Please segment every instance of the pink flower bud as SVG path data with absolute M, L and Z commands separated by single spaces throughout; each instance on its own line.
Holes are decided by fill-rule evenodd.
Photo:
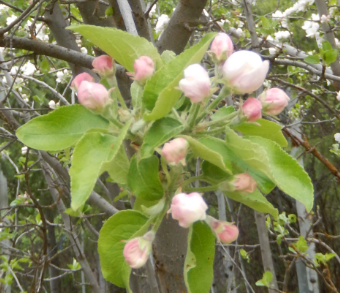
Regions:
M 155 66 L 153 61 L 150 57 L 146 56 L 142 56 L 134 61 L 134 68 L 135 72 L 134 75 L 134 79 L 143 84 L 153 75 L 155 70 Z
M 273 115 L 277 115 L 282 112 L 283 109 L 287 106 L 290 99 L 283 90 L 282 90 L 278 88 L 272 88 L 264 92 L 259 96 L 259 100 L 260 100 L 263 106 L 263 112 L 266 114 Z
M 247 121 L 252 122 L 257 120 L 261 118 L 262 116 L 261 112 L 262 108 L 262 104 L 261 103 L 258 99 L 251 97 L 249 97 L 243 104 L 241 107 L 241 112 L 243 117 L 244 116 L 245 117 Z
M 262 62 L 261 57 L 257 54 L 250 51 L 243 50 L 234 53 L 227 59 L 223 66 L 223 75 L 226 82 L 229 87 L 236 93 L 240 94 L 251 93 L 256 90 L 262 85 L 265 78 L 267 74 L 269 67 L 269 61 Z
M 211 49 L 210 52 L 213 58 L 215 63 L 220 63 L 225 61 L 233 52 L 234 46 L 233 48 L 233 43 L 230 37 L 225 33 L 219 33 L 214 39 L 211 45 Z
M 189 143 L 183 138 L 177 138 L 169 142 L 164 144 L 162 151 L 162 155 L 169 164 L 174 165 L 181 163 L 185 166 L 186 165 L 185 160 L 185 159 L 189 145 Z
M 123 254 L 125 259 L 129 264 L 131 268 L 135 268 L 136 269 L 141 267 L 144 266 L 147 261 L 152 250 L 152 241 L 154 240 L 155 234 L 153 231 L 148 231 L 143 237 L 139 237 L 132 239 L 126 243 L 125 248 L 124 246 Z
M 174 196 L 172 200 L 171 207 L 172 218 L 178 220 L 180 226 L 186 228 L 190 227 L 190 225 L 199 220 L 204 220 L 206 217 L 206 211 L 208 208 L 202 197 L 199 193 L 194 192 L 189 194 L 181 193 Z
M 225 221 L 221 221 L 217 220 L 212 217 L 208 216 L 207 221 L 206 221 L 210 226 L 216 236 L 217 236 L 218 240 L 225 244 L 228 244 L 234 241 L 238 238 L 239 232 L 238 228 L 236 226 L 231 223 Z
M 84 106 L 89 109 L 95 112 L 100 113 L 103 108 L 109 101 L 110 100 L 109 93 L 103 85 L 98 83 L 95 83 L 87 81 L 83 81 L 79 86 L 77 94 L 79 102 Z
M 114 62 L 113 58 L 107 55 L 102 55 L 98 57 L 97 57 L 93 60 L 92 65 L 94 68 L 93 72 L 94 71 L 100 75 L 104 77 L 106 77 L 114 75 Z
M 243 173 L 235 176 L 236 179 L 233 182 L 233 184 L 235 188 L 235 190 L 239 191 L 243 191 L 247 192 L 252 193 L 254 192 L 257 186 L 257 184 L 255 180 L 248 174 L 247 173 Z
M 207 98 L 210 94 L 211 83 L 207 71 L 199 64 L 193 64 L 189 66 L 184 70 L 184 79 L 181 79 L 179 83 L 179 88 L 184 92 L 185 96 L 189 98 L 193 103 L 198 103 Z
M 77 91 L 80 85 L 83 81 L 87 81 L 92 82 L 94 81 L 94 78 L 89 74 L 85 72 L 84 73 L 78 74 L 74 79 L 72 82 L 70 87 L 75 91 Z

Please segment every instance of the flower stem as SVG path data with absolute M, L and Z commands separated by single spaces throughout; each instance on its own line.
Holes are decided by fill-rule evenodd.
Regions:
M 213 186 L 200 187 L 194 188 L 183 188 L 183 191 L 188 192 L 200 192 L 215 191 L 219 188 L 218 187 L 217 185 L 213 185 Z
M 187 120 L 187 124 L 189 128 L 192 128 L 194 126 L 196 118 L 198 114 L 200 107 L 201 106 L 197 103 L 193 103 L 191 106 L 188 119 Z

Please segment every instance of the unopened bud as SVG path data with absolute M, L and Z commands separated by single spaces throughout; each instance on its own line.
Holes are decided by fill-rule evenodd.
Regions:
M 140 83 L 143 84 L 154 74 L 155 70 L 155 66 L 153 61 L 150 57 L 146 56 L 142 56 L 134 61 L 134 72 L 135 70 L 134 76 L 134 80 L 136 80 Z
M 186 164 L 185 159 L 189 145 L 189 143 L 183 138 L 177 138 L 169 142 L 164 144 L 161 154 L 170 165 L 175 165 L 179 163 L 180 163 L 185 166 Z
M 180 226 L 186 228 L 190 227 L 190 225 L 199 220 L 205 220 L 206 216 L 206 211 L 208 207 L 199 193 L 194 192 L 189 194 L 181 193 L 174 196 L 172 200 L 171 207 L 172 218 L 178 220 Z
M 251 193 L 254 192 L 257 186 L 257 184 L 255 180 L 248 174 L 247 173 L 243 173 L 241 174 L 235 175 L 235 178 L 232 183 L 237 191 L 243 191 Z
M 262 115 L 261 110 L 262 112 L 262 106 L 261 102 L 257 99 L 252 97 L 249 97 L 243 104 L 241 107 L 240 112 L 241 110 L 241 116 L 247 118 L 245 119 L 249 122 L 257 121 L 255 120 L 261 119 Z
M 260 100 L 263 106 L 263 111 L 265 114 L 272 115 L 277 115 L 282 112 L 285 107 L 287 106 L 290 99 L 283 90 L 282 90 L 278 88 L 271 88 L 264 92 L 259 96 L 259 100 Z
M 102 55 L 98 57 L 97 57 L 93 60 L 92 65 L 94 67 L 93 71 L 104 77 L 108 77 L 114 75 L 115 71 L 114 66 L 114 59 L 111 57 L 107 55 Z
M 207 220 L 206 221 L 209 225 L 219 241 L 225 244 L 229 244 L 237 239 L 239 234 L 239 230 L 237 226 L 225 221 L 220 221 L 210 216 L 207 216 Z
M 234 53 L 227 59 L 223 66 L 223 73 L 224 79 L 227 85 L 231 87 L 234 92 L 240 94 L 251 93 L 256 90 L 262 85 L 265 78 L 267 74 L 269 67 L 269 61 L 262 61 L 261 57 L 257 54 L 250 51 L 243 50 Z
M 186 97 L 187 97 L 194 103 L 198 103 L 202 101 L 210 95 L 211 82 L 208 74 L 206 70 L 199 64 L 193 64 L 189 66 L 184 70 L 184 79 L 181 79 L 179 83 L 179 87 Z
M 219 33 L 214 39 L 211 45 L 210 53 L 215 63 L 220 63 L 225 61 L 233 52 L 234 46 L 233 48 L 233 43 L 230 37 L 225 33 Z
M 75 91 L 77 91 L 79 87 L 83 81 L 93 82 L 94 80 L 94 78 L 89 74 L 85 72 L 84 73 L 78 74 L 74 79 L 71 84 L 70 88 Z
M 93 112 L 100 113 L 104 107 L 109 101 L 110 100 L 109 96 L 109 92 L 106 89 L 102 84 L 85 81 L 83 81 L 79 86 L 77 94 L 79 102 L 84 106 L 89 109 L 93 111 Z
M 152 241 L 154 240 L 155 234 L 153 231 L 148 231 L 143 237 L 139 237 L 132 239 L 126 243 L 126 244 L 124 248 L 123 253 L 125 260 L 129 263 L 130 267 L 136 269 L 140 268 L 145 265 L 152 251 Z

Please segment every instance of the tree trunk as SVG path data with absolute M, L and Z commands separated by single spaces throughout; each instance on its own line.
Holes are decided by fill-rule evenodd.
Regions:
M 187 292 L 186 286 L 185 286 L 183 274 L 184 270 L 184 263 L 187 251 L 187 239 L 189 230 L 183 228 L 178 225 L 178 221 L 173 220 L 172 218 L 165 216 L 158 231 L 154 242 L 153 251 L 156 272 L 159 278 L 161 287 L 160 290 L 163 293 L 170 293 L 179 292 L 177 293 Z
M 269 271 L 272 273 L 273 277 L 272 281 L 273 289 L 268 289 L 269 293 L 274 293 L 278 291 L 278 287 L 276 277 L 275 271 L 273 263 L 268 234 L 266 225 L 265 221 L 265 217 L 263 213 L 260 213 L 255 211 L 255 216 L 260 245 L 261 251 L 262 260 L 264 269 L 264 271 Z
M 8 197 L 7 184 L 7 180 L 2 171 L 0 167 L 0 208 L 4 208 L 8 207 Z M 0 248 L 2 247 L 1 255 L 5 256 L 8 259 L 10 256 L 10 251 L 5 247 L 10 247 L 10 240 L 8 239 L 4 239 L 1 241 L 1 245 L 2 244 Z M 11 293 L 11 285 L 7 285 L 7 286 L 2 284 L 2 288 L 0 285 L 1 291 L 1 293 Z M 0 212 L 0 215 L 4 214 L 8 211 L 4 209 L 4 212 Z M 7 272 L 8 275 L 11 272 Z M 1 221 L 3 221 L 1 217 Z M 4 278 L 4 276 L 1 277 Z

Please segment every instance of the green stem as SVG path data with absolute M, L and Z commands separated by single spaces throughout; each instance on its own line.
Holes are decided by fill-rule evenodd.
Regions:
M 117 80 L 115 75 L 111 76 L 113 77 L 108 77 L 107 80 L 110 86 L 115 88 L 113 92 L 116 96 L 120 104 L 123 109 L 128 110 L 128 108 L 125 103 L 124 98 L 122 96 L 118 87 Z
M 215 191 L 219 188 L 218 187 L 217 185 L 213 185 L 213 186 L 202 187 L 192 188 L 183 188 L 183 191 L 188 192 L 202 192 Z
M 238 111 L 234 112 L 226 116 L 219 119 L 218 119 L 211 121 L 200 124 L 199 127 L 206 127 L 215 125 L 220 123 L 223 122 L 228 123 L 226 122 L 232 121 L 233 118 L 238 115 Z
M 162 169 L 166 176 L 167 181 L 167 185 L 168 187 L 171 181 L 171 178 L 167 168 L 167 163 L 164 157 L 162 155 L 161 157 L 161 165 Z
M 157 232 L 158 229 L 163 219 L 163 218 L 165 215 L 167 213 L 170 202 L 170 201 L 169 197 L 165 202 L 164 206 L 161 212 L 158 214 L 157 219 L 154 224 L 151 230 L 155 232 Z
M 196 123 L 198 123 L 209 114 L 211 110 L 218 106 L 221 101 L 231 92 L 229 90 L 225 85 L 221 90 L 217 98 L 213 101 L 211 103 L 201 115 L 196 119 Z
M 187 124 L 189 128 L 192 128 L 194 126 L 196 118 L 198 114 L 200 107 L 201 106 L 197 103 L 193 103 L 190 109 L 189 116 L 187 120 Z
M 199 175 L 199 176 L 190 177 L 190 178 L 182 182 L 181 184 L 182 188 L 184 186 L 186 186 L 197 180 L 199 180 L 203 178 L 203 175 Z

